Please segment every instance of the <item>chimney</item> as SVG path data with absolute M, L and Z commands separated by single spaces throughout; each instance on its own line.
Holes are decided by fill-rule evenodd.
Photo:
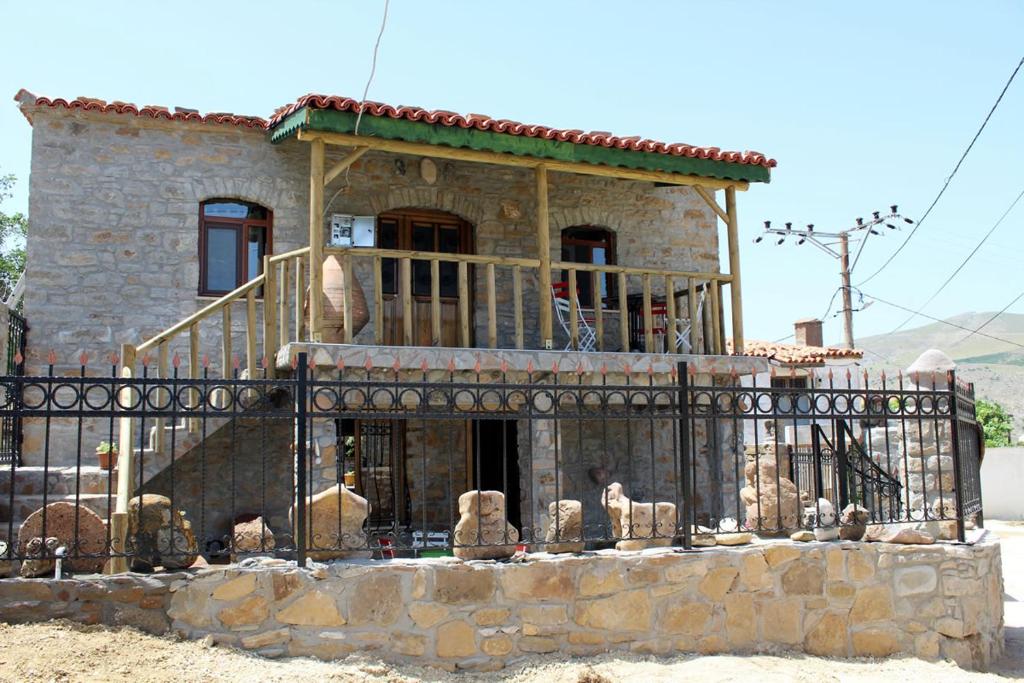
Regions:
M 794 324 L 796 344 L 803 346 L 814 346 L 819 347 L 823 346 L 822 320 L 812 318 L 796 321 Z

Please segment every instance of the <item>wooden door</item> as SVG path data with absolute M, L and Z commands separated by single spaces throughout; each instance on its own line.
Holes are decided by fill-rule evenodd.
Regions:
M 380 214 L 377 223 L 377 246 L 381 248 L 398 249 L 421 252 L 473 254 L 471 226 L 457 217 L 446 213 L 421 210 L 402 210 Z M 412 288 L 413 346 L 460 346 L 459 321 L 458 268 L 455 262 L 439 262 L 439 277 L 441 333 L 440 339 L 433 339 L 431 321 L 431 262 L 413 260 L 412 265 Z M 383 259 L 382 282 L 384 306 L 384 345 L 403 345 L 403 308 L 401 304 L 402 287 L 398 259 Z M 473 292 L 470 286 L 468 308 L 470 316 L 469 328 L 472 336 Z M 473 279 L 470 265 L 470 284 Z

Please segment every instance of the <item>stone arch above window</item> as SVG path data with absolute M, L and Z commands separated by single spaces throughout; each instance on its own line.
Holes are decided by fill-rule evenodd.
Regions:
M 272 253 L 272 233 L 273 211 L 263 205 L 235 198 L 211 198 L 199 203 L 199 295 L 219 296 L 227 293 L 263 273 L 263 256 Z

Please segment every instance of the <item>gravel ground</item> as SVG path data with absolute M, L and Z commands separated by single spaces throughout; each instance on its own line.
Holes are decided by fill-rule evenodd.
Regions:
M 949 663 L 931 663 L 908 658 L 877 660 L 834 660 L 805 656 L 685 656 L 658 658 L 607 655 L 598 658 L 557 660 L 549 656 L 528 661 L 515 668 L 491 674 L 449 674 L 435 670 L 386 665 L 374 660 L 351 658 L 334 664 L 305 658 L 266 660 L 240 652 L 164 637 L 154 637 L 134 630 L 86 627 L 64 622 L 27 625 L 0 625 L 0 683 L 33 681 L 165 683 L 220 682 L 329 681 L 371 683 L 427 682 L 470 683 L 502 681 L 509 683 L 610 683 L 625 680 L 651 682 L 688 680 L 713 681 L 801 682 L 902 680 L 909 681 L 993 681 L 1024 678 L 1024 523 L 987 523 L 1003 539 L 1007 653 L 990 674 L 966 672 Z

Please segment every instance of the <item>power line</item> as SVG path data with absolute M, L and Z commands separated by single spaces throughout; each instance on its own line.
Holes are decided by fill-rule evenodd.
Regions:
M 898 326 L 889 333 L 892 334 L 898 331 L 917 316 L 921 311 L 928 306 L 968 263 L 1018 203 L 1024 195 L 1024 188 L 1021 191 L 1002 215 L 977 244 L 972 251 L 968 254 L 935 292 L 911 315 Z
M 979 331 L 1004 313 L 1014 304 L 1022 298 L 1024 298 L 1024 291 L 1022 291 L 1002 309 L 973 331 L 953 344 L 954 346 L 959 344 L 966 340 L 975 334 L 980 334 L 983 336 L 990 337 L 991 335 L 981 333 Z M 1024 345 L 1018 344 L 1016 345 L 1024 348 Z
M 939 323 L 988 338 L 1022 348 L 1024 348 L 1023 344 L 984 333 L 979 330 L 1004 312 L 1018 300 L 1024 296 L 1024 291 L 1001 311 L 979 328 L 973 330 L 967 327 L 925 314 L 919 313 L 920 316 Z M 862 291 L 862 295 L 879 302 L 904 311 L 912 312 L 912 309 L 894 303 Z M 962 342 L 966 337 L 955 343 L 956 344 Z
M 942 196 L 957 173 L 960 167 L 978 139 L 1019 71 L 1024 63 L 1024 57 L 1022 57 L 978 130 L 965 150 L 951 173 L 947 178 L 935 198 L 906 238 L 901 244 L 876 271 L 860 282 L 857 286 L 861 286 L 874 278 L 886 268 L 904 248 L 927 218 Z

